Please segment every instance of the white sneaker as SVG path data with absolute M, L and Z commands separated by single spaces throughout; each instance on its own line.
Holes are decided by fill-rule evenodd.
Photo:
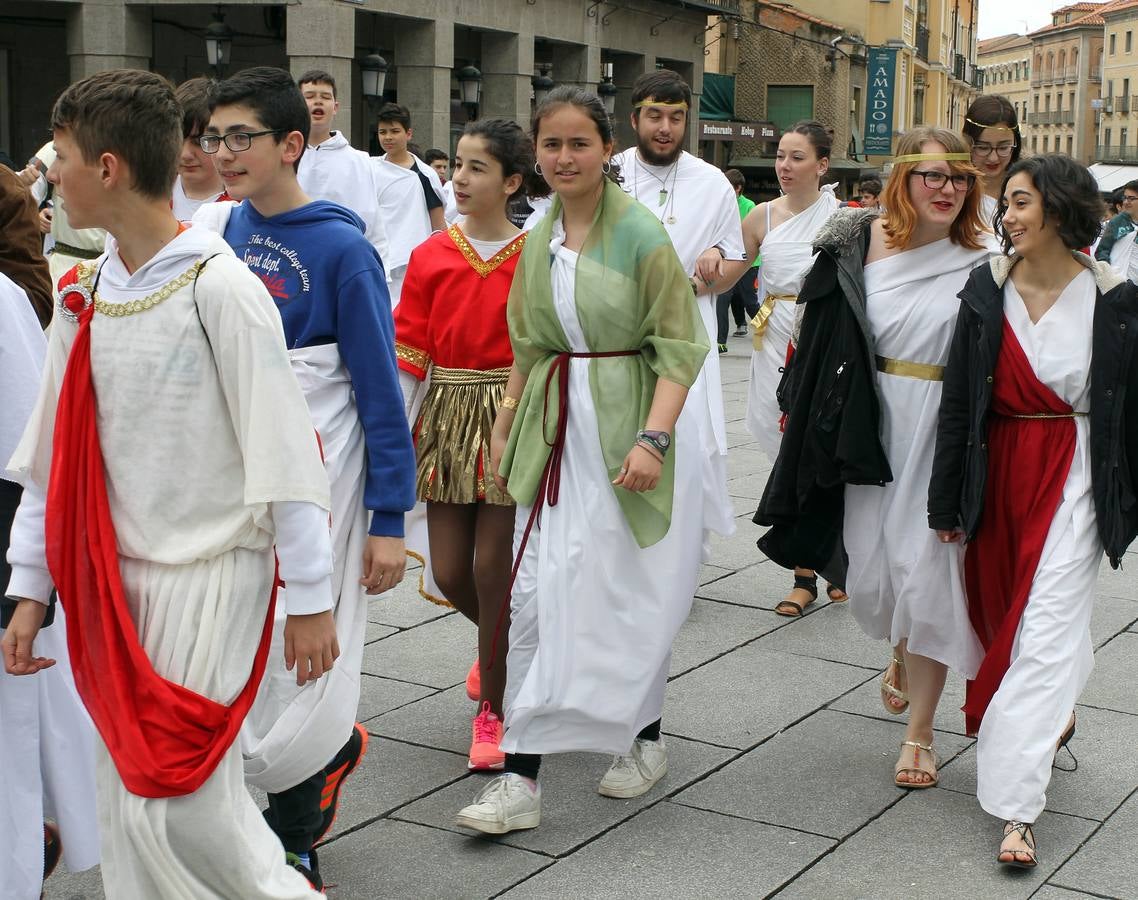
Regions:
M 601 781 L 598 790 L 601 795 L 616 798 L 632 798 L 642 795 L 652 788 L 667 772 L 667 754 L 663 739 L 653 741 L 636 738 L 629 754 L 617 756 Z
M 487 834 L 502 834 L 515 830 L 536 828 L 540 823 L 541 809 L 541 793 L 540 786 L 515 773 L 506 773 L 492 779 L 475 798 L 473 803 L 460 811 L 454 820 L 457 825 Z

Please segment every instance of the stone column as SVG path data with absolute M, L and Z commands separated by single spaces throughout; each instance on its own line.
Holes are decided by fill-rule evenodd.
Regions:
M 70 74 L 73 81 L 101 71 L 122 68 L 150 69 L 152 51 L 151 30 L 151 7 L 127 5 L 121 0 L 94 0 L 69 5 L 67 20 L 67 51 L 70 58 Z
M 512 119 L 527 129 L 530 121 L 532 88 L 531 81 L 534 71 L 533 36 L 498 32 L 482 32 L 481 37 L 481 51 L 480 68 L 483 77 L 479 110 L 479 117 L 500 116 Z
M 639 76 L 655 69 L 656 61 L 655 56 L 647 55 L 621 54 L 613 58 L 614 67 L 613 80 L 618 89 L 616 97 L 614 116 L 616 136 L 619 149 L 637 146 L 636 135 L 630 123 L 632 109 L 631 102 L 631 93 L 632 85 Z
M 349 5 L 331 0 L 305 0 L 304 4 L 291 4 L 287 6 L 287 26 L 286 49 L 291 73 L 297 78 L 310 68 L 327 71 L 335 80 L 340 108 L 335 121 L 336 130 L 352 135 L 352 115 L 354 99 L 358 93 L 353 62 L 355 54 L 355 9 Z
M 415 143 L 424 148 L 435 147 L 449 151 L 451 86 L 454 51 L 454 29 L 452 23 L 423 20 L 400 20 L 395 32 L 395 65 L 397 69 L 397 89 L 399 102 L 410 110 Z
M 595 92 L 600 80 L 601 48 L 596 44 L 582 45 L 556 44 L 552 46 L 551 60 L 553 67 L 552 78 L 559 85 L 573 85 Z

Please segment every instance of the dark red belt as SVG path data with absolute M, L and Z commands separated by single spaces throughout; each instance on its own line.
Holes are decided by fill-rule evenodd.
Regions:
M 496 627 L 489 666 L 494 666 L 498 639 L 512 595 L 512 590 L 533 528 L 539 520 L 543 506 L 547 503 L 551 508 L 558 504 L 562 461 L 564 452 L 569 410 L 569 390 L 570 360 L 577 358 L 585 359 L 639 356 L 640 350 L 622 350 L 618 351 L 587 352 L 579 353 L 565 351 L 558 354 L 551 365 L 545 381 L 543 403 L 542 431 L 544 440 L 550 451 L 525 529 L 513 565 L 510 580 Z M 556 428 L 552 442 L 548 437 L 548 416 L 550 388 L 556 378 L 558 387 Z

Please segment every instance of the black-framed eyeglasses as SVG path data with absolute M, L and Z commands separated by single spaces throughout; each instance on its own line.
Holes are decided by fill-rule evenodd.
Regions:
M 975 177 L 967 174 L 957 174 L 949 175 L 945 173 L 936 171 L 929 171 L 913 170 L 909 175 L 921 177 L 926 187 L 935 190 L 939 190 L 943 188 L 950 179 L 955 190 L 962 191 L 968 190 L 975 182 Z
M 285 133 L 283 129 L 272 129 L 255 132 L 231 132 L 224 135 L 206 134 L 198 137 L 197 141 L 203 152 L 210 154 L 218 153 L 222 141 L 231 152 L 242 152 L 249 149 L 253 138 L 260 136 Z
M 994 151 L 1000 159 L 1005 159 L 1010 157 L 1015 147 L 1015 143 L 1003 143 L 995 145 L 981 142 L 973 144 L 971 150 L 972 155 L 983 158 L 989 157 Z
M 1138 200 L 1138 196 L 1128 195 L 1124 195 L 1122 199 L 1122 203 L 1130 203 Z

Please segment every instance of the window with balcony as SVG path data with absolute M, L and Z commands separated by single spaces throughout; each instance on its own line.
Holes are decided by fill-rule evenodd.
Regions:
M 1043 152 L 1046 153 L 1048 152 L 1049 137 L 1046 135 L 1044 135 L 1043 140 Z
M 1112 137 L 1112 129 L 1108 127 L 1104 129 L 1104 144 L 1108 147 L 1111 143 Z
M 1066 140 L 1067 142 L 1066 152 L 1068 156 L 1073 156 L 1073 136 L 1068 136 Z
M 1032 147 L 1032 152 L 1034 153 L 1038 151 L 1038 147 L 1037 136 L 1033 136 L 1031 141 Z
M 1069 97 L 1068 109 L 1074 112 L 1075 106 L 1075 92 L 1070 92 Z
M 1130 78 L 1124 78 L 1122 83 L 1122 87 L 1121 96 L 1124 98 L 1128 98 L 1130 91 Z
M 1033 104 L 1034 112 L 1037 113 L 1039 112 L 1039 94 L 1035 94 L 1033 97 Z
M 1051 95 L 1047 94 L 1044 98 L 1044 112 L 1050 112 L 1051 106 Z
M 1062 93 L 1058 92 L 1056 95 L 1056 104 L 1055 111 L 1058 113 L 1062 111 L 1063 97 Z
M 1122 149 L 1128 146 L 1128 128 L 1120 128 L 1119 133 L 1119 144 Z

